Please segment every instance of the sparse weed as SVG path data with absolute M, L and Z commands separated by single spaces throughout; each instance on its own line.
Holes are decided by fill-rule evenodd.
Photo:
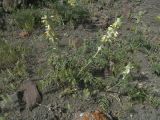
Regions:
M 158 76 L 160 76 L 160 64 L 158 63 L 154 63 L 152 66 L 153 73 L 157 75 Z
M 110 104 L 109 100 L 104 96 L 102 96 L 99 100 L 99 105 L 101 109 L 104 113 L 108 113 L 109 108 Z
M 151 105 L 156 108 L 160 106 L 160 101 L 159 97 L 154 97 L 153 95 L 149 95 L 151 96 L 148 96 L 148 100 Z
M 147 94 L 148 94 L 146 90 L 142 88 L 138 88 L 137 86 L 132 88 L 131 88 L 128 93 L 132 101 L 138 101 L 142 103 L 143 102 L 147 99 Z

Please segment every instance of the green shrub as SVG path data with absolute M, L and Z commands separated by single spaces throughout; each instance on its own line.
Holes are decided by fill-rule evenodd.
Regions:
M 28 53 L 27 54 L 28 50 L 25 47 L 20 44 L 16 46 L 10 44 L 2 40 L 0 40 L 0 80 L 1 82 L 0 86 L 1 86 L 0 90 L 0 94 L 2 93 L 4 94 L 16 90 L 18 85 L 19 85 L 22 78 L 26 78 L 28 75 L 27 71 L 26 60 L 25 60 Z
M 20 56 L 20 54 L 19 50 L 6 43 L 5 41 L 0 40 L 0 67 L 1 71 L 3 69 L 14 67 L 13 66 L 18 60 Z
M 109 44 L 108 42 L 114 41 L 114 40 L 117 36 L 116 28 L 117 30 L 120 23 L 119 18 L 113 25 L 112 24 L 108 30 L 107 28 L 106 34 L 99 38 L 95 41 L 90 40 L 83 43 L 83 45 L 75 49 L 73 47 L 73 49 L 68 46 L 62 49 L 57 43 L 57 38 L 55 38 L 54 34 L 55 34 L 53 30 L 48 21 L 47 17 L 46 16 L 42 19 L 45 26 L 49 26 L 50 29 L 46 29 L 47 37 L 47 39 L 49 39 L 53 46 L 51 46 L 52 48 L 50 52 L 49 63 L 50 69 L 47 80 L 42 84 L 46 83 L 45 82 L 48 84 L 53 83 L 63 87 L 66 86 L 75 88 L 86 89 L 84 88 L 91 89 L 104 89 L 104 82 L 102 79 L 102 75 L 101 78 L 97 76 L 93 72 L 93 71 L 106 68 L 105 67 L 105 66 L 109 66 L 108 64 L 110 60 L 110 57 L 108 57 L 108 52 L 110 48 L 110 47 L 105 46 L 105 44 Z M 103 75 L 103 70 L 102 73 Z
M 30 9 L 23 9 L 16 11 L 13 15 L 14 20 L 16 25 L 17 25 L 17 27 L 27 32 L 32 32 L 38 23 L 40 23 L 41 14 L 38 10 Z
M 145 89 L 136 87 L 131 87 L 129 91 L 128 92 L 129 96 L 130 96 L 132 101 L 136 101 L 143 102 L 147 99 L 147 91 Z
M 96 79 L 89 69 L 86 70 L 78 76 L 80 69 L 81 68 L 82 68 L 87 61 L 86 60 L 85 55 L 80 52 L 81 50 L 80 48 L 78 51 L 72 52 L 66 52 L 63 54 L 59 56 L 56 55 L 52 53 L 52 54 L 49 59 L 49 66 L 52 66 L 49 73 L 50 73 L 47 79 L 50 80 L 51 83 L 59 84 L 62 87 L 66 86 L 70 87 L 87 88 L 96 88 L 100 86 L 100 85 L 96 84 L 98 83 L 102 85 L 100 82 L 100 80 Z M 49 82 L 48 84 L 50 84 Z
M 64 23 L 71 22 L 73 22 L 75 24 L 81 23 L 85 21 L 86 21 L 89 16 L 88 10 L 84 7 L 78 4 L 77 4 L 74 6 L 72 6 L 68 3 L 67 2 L 63 4 L 58 3 L 60 2 L 55 2 L 54 4 L 54 8 L 57 12 L 58 10 L 58 14 L 61 15 Z
M 160 64 L 156 63 L 158 64 L 154 63 L 156 64 L 152 65 L 152 69 L 155 75 L 156 74 L 158 76 L 160 76 Z

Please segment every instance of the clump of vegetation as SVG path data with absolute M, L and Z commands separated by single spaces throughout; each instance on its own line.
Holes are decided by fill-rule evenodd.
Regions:
M 131 87 L 132 88 L 128 91 L 130 92 L 128 93 L 131 98 L 129 98 L 133 101 L 137 101 L 142 103 L 143 102 L 147 99 L 147 91 L 143 88 L 138 88 L 137 86 L 133 88 Z
M 16 25 L 17 25 L 17 27 L 24 31 L 28 32 L 32 32 L 38 23 L 39 26 L 41 14 L 38 10 L 30 9 L 22 9 L 17 11 L 13 14 L 13 16 L 14 20 Z
M 108 113 L 109 107 L 110 107 L 110 103 L 108 99 L 106 97 L 102 96 L 99 100 L 99 105 L 102 110 L 106 113 Z
M 57 38 L 55 37 L 55 33 L 52 28 L 54 28 L 52 26 L 48 25 L 47 19 L 45 16 L 43 19 L 43 23 L 45 23 L 46 29 L 46 33 L 47 37 L 53 45 L 53 50 L 52 48 L 51 54 L 49 58 L 49 66 L 51 66 L 51 69 L 48 75 L 48 79 L 46 82 L 48 85 L 47 81 L 51 81 L 49 83 L 55 83 L 62 87 L 66 86 L 74 88 L 78 88 L 82 89 L 86 88 L 93 89 L 91 88 L 97 89 L 95 88 L 100 89 L 104 88 L 103 81 L 101 78 L 95 77 L 97 76 L 93 74 L 93 72 L 95 68 L 102 69 L 108 64 L 107 59 L 107 54 L 103 54 L 106 47 L 108 43 L 112 42 L 116 38 L 118 33 L 116 31 L 119 27 L 121 23 L 120 24 L 120 19 L 117 19 L 117 20 L 114 24 L 110 26 L 106 32 L 106 35 L 104 35 L 99 39 L 101 40 L 97 40 L 97 48 L 92 48 L 93 41 L 89 41 L 85 42 L 82 46 L 75 50 L 71 49 L 69 49 L 66 45 L 66 48 L 62 49 L 58 46 L 57 42 Z M 96 63 L 95 67 L 91 66 L 95 64 Z
M 132 52 L 128 52 L 131 48 L 135 51 L 142 47 L 146 48 L 148 50 L 152 49 L 147 47 L 148 44 L 145 45 L 143 39 L 142 34 L 138 34 L 134 37 L 133 41 L 126 39 L 126 41 L 116 40 L 118 33 L 116 30 L 118 29 L 121 23 L 120 23 L 119 19 L 114 23 L 107 29 L 106 34 L 94 41 L 90 40 L 83 43 L 83 45 L 76 49 L 72 49 L 67 46 L 62 49 L 58 44 L 58 38 L 56 38 L 55 33 L 52 26 L 47 22 L 47 17 L 42 19 L 44 24 L 45 22 L 47 39 L 53 44 L 51 53 L 49 59 L 48 63 L 50 67 L 49 73 L 45 80 L 40 82 L 42 86 L 53 84 L 51 83 L 56 84 L 60 87 L 68 87 L 74 90 L 80 89 L 87 90 L 87 95 L 89 95 L 91 91 L 99 90 L 112 91 L 117 92 L 122 95 L 124 90 L 132 101 L 137 101 L 144 102 L 147 98 L 147 93 L 144 88 L 140 88 L 132 84 L 133 79 L 129 72 L 132 70 L 134 61 L 132 59 Z M 130 44 L 134 41 L 133 47 L 126 45 Z M 100 76 L 96 74 L 100 71 Z M 107 76 L 104 76 L 106 71 Z M 96 48 L 92 46 L 97 46 L 97 50 Z
M 0 40 L 0 69 L 3 70 L 8 68 L 12 68 L 13 66 L 18 60 L 20 56 L 20 49 L 16 48 L 13 47 L 5 42 L 6 41 Z
M 64 24 L 69 23 L 67 22 L 72 23 L 75 25 L 77 25 L 77 24 L 85 22 L 89 16 L 89 13 L 87 9 L 76 0 L 69 0 L 65 1 L 62 2 L 58 1 L 53 2 L 53 8 L 61 17 Z
M 158 76 L 160 76 L 160 64 L 158 62 L 157 64 L 155 63 L 152 67 L 154 73 Z
M 16 46 L 11 45 L 8 43 L 2 40 L 0 40 L 0 77 L 1 85 L 4 86 L 0 88 L 0 93 L 2 93 L 4 94 L 14 90 L 18 88 L 15 87 L 20 83 L 20 79 L 26 77 L 27 75 L 27 71 L 25 58 L 27 55 L 27 49 L 23 48 L 21 45 L 14 47 Z
M 18 10 L 13 13 L 13 17 L 16 25 L 17 25 L 17 27 L 24 31 L 28 32 L 32 32 L 33 31 L 35 27 L 40 26 L 40 20 L 42 13 L 43 15 L 54 16 L 53 18 L 49 18 L 52 23 L 50 21 L 50 24 L 59 25 L 63 25 L 69 23 L 74 26 L 80 23 L 82 23 L 86 21 L 89 16 L 89 14 L 86 8 L 81 5 L 80 5 L 76 0 L 74 5 L 68 1 L 62 1 L 64 2 L 56 1 L 49 1 L 49 5 L 50 3 L 52 6 L 49 10 L 49 8 L 42 11 L 41 12 L 37 9 L 22 9 Z
M 158 97 L 156 97 L 152 95 L 148 96 L 148 99 L 151 105 L 156 108 L 160 106 L 160 98 Z

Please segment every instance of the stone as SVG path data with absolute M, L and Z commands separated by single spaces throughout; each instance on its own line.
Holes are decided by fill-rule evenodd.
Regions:
M 22 99 L 26 104 L 26 108 L 30 110 L 31 110 L 39 104 L 42 100 L 42 98 L 36 84 L 32 81 L 30 80 L 26 80 L 25 82 L 24 80 L 20 88 L 20 91 L 23 91 L 23 99 Z
M 93 112 L 88 112 L 80 113 L 80 112 L 75 114 L 75 116 L 73 120 L 112 120 L 111 116 L 108 116 L 106 115 L 102 112 L 98 110 L 97 110 Z

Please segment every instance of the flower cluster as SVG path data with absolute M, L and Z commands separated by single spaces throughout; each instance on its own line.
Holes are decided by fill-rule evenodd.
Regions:
M 123 78 L 121 79 L 125 79 L 128 74 L 130 73 L 131 69 L 133 69 L 133 65 L 132 67 L 131 63 L 127 63 L 129 64 L 124 68 L 126 69 L 122 72 Z
M 111 42 L 111 41 L 116 39 L 118 36 L 118 32 L 116 31 L 120 28 L 121 24 L 121 20 L 122 19 L 118 18 L 117 19 L 113 24 L 108 27 L 107 32 L 106 34 L 102 36 L 101 41 L 103 43 Z M 94 59 L 98 53 L 102 50 L 103 46 L 103 44 L 101 44 L 98 48 L 97 53 L 94 55 Z
M 101 41 L 103 43 L 110 42 L 115 39 L 117 38 L 118 34 L 117 30 L 121 25 L 121 20 L 122 19 L 118 18 L 117 19 L 113 24 L 108 27 L 106 35 L 104 35 L 102 36 Z
M 42 20 L 42 22 L 45 26 L 45 34 L 48 39 L 53 42 L 55 42 L 56 38 L 55 34 L 53 29 L 49 23 L 49 19 L 47 15 L 45 15 L 41 18 Z M 50 18 L 53 18 L 55 16 L 50 16 Z
M 76 0 L 68 0 L 68 3 L 73 7 L 77 6 L 76 5 Z

